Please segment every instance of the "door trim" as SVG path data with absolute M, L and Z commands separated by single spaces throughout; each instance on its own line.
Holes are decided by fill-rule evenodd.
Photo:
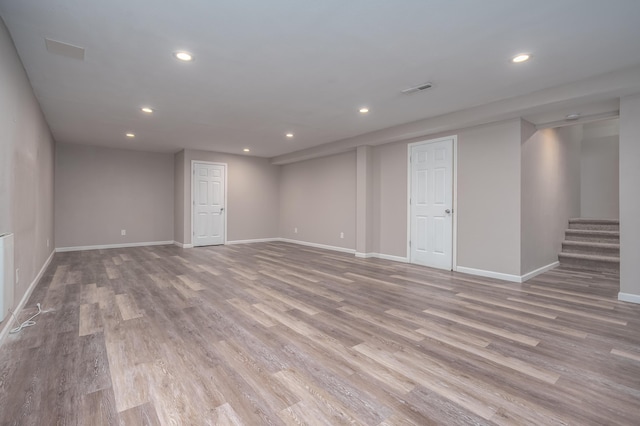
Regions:
M 453 182 L 453 202 L 452 247 L 452 270 L 457 272 L 457 234 L 458 212 L 457 203 L 458 205 L 457 194 L 457 168 L 458 150 L 457 135 L 451 135 L 449 136 L 409 143 L 407 146 L 407 197 L 406 201 L 407 205 L 407 229 L 406 250 L 408 263 L 411 263 L 411 250 L 410 246 L 411 236 L 411 202 L 410 204 L 411 194 L 412 173 L 411 166 L 411 152 L 413 147 L 421 145 L 440 142 L 448 140 L 453 140 L 453 162 L 452 166 Z
M 224 206 L 226 213 L 223 218 L 224 224 L 224 240 L 223 245 L 227 245 L 227 226 L 228 206 L 227 199 L 228 177 L 227 179 L 228 171 L 228 167 L 227 163 L 203 161 L 197 160 L 191 160 L 190 181 L 191 192 L 190 203 L 190 242 L 193 247 L 198 247 L 194 245 L 194 216 L 193 218 L 194 211 L 193 207 L 195 202 L 194 197 L 195 190 L 194 189 L 195 182 L 193 178 L 195 173 L 195 165 L 197 164 L 216 165 L 224 167 Z

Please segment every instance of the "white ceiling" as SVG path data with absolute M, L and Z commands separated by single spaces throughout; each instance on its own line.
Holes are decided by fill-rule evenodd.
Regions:
M 9 29 L 56 141 L 165 152 L 188 148 L 237 153 L 249 146 L 252 155 L 273 157 L 401 124 L 432 117 L 565 84 L 640 64 L 640 0 L 269 0 L 186 0 L 32 1 L 0 0 L 0 13 Z M 84 61 L 47 52 L 44 37 L 86 48 Z M 436 87 L 424 93 L 403 96 L 401 89 L 429 81 Z M 181 63 L 171 56 L 178 49 L 190 50 L 196 58 L 193 63 Z M 511 64 L 508 59 L 519 52 L 531 52 L 534 58 L 526 64 Z M 145 104 L 157 110 L 152 116 L 145 115 L 138 109 Z M 360 105 L 372 109 L 367 116 L 357 113 Z M 135 132 L 136 139 L 126 139 L 125 132 Z M 290 131 L 296 134 L 292 140 L 283 136 Z

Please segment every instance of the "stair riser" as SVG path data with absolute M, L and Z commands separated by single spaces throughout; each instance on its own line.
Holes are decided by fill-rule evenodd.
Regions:
M 573 241 L 590 242 L 600 243 L 619 244 L 619 236 L 600 236 L 578 235 L 566 234 L 565 240 L 569 241 Z
M 619 257 L 619 248 L 607 248 L 597 247 L 581 246 L 577 246 L 567 245 L 563 244 L 562 253 L 572 253 L 593 255 L 608 256 L 615 257 Z
M 588 260 L 569 258 L 564 258 L 560 255 L 559 260 L 561 265 L 568 267 L 594 271 L 619 272 L 619 263 L 606 262 L 593 260 Z
M 577 223 L 569 223 L 569 229 L 593 230 L 614 231 L 619 232 L 619 224 L 599 224 Z

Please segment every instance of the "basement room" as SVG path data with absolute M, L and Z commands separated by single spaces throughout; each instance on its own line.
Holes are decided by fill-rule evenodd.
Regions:
M 640 14 L 638 0 L 334 0 L 38 1 L 0 0 L 0 425 L 630 425 L 640 425 Z

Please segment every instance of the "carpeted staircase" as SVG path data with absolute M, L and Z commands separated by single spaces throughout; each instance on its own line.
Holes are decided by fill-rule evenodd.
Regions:
M 569 228 L 565 233 L 565 239 L 562 244 L 562 252 L 558 256 L 559 263 L 563 266 L 594 271 L 619 272 L 619 220 L 574 218 L 569 220 Z

